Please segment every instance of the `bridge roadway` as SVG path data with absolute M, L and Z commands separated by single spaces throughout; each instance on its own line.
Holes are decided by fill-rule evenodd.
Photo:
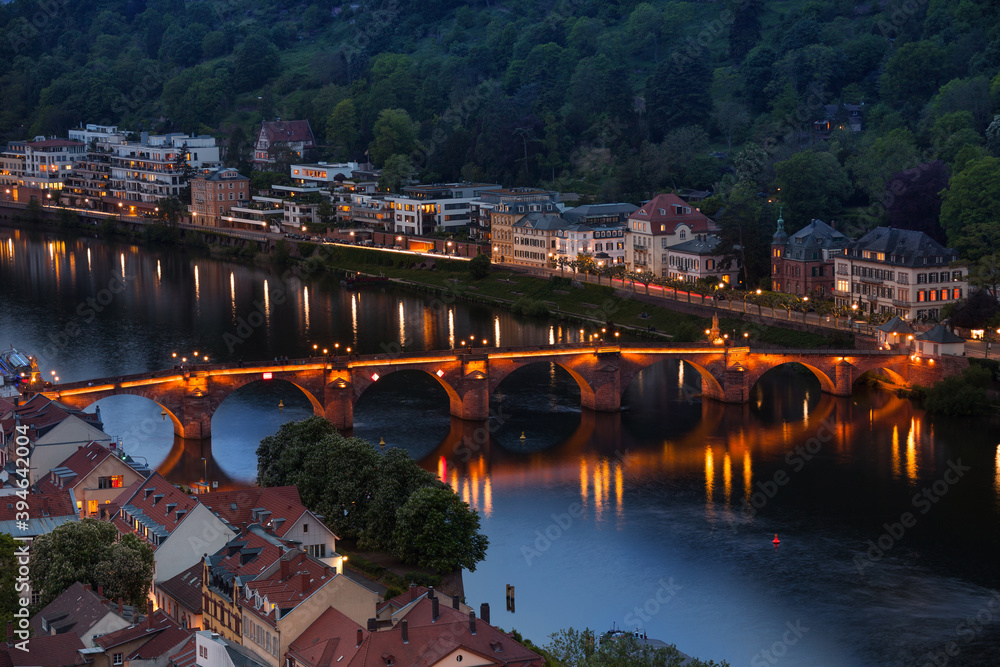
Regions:
M 308 398 L 316 414 L 325 417 L 343 431 L 353 428 L 353 407 L 366 390 L 388 374 L 403 370 L 419 370 L 435 378 L 448 394 L 451 414 L 467 421 L 488 420 L 490 395 L 509 374 L 531 363 L 554 362 L 569 373 L 580 386 L 582 407 L 609 413 L 620 409 L 622 394 L 640 370 L 669 359 L 684 360 L 700 373 L 704 397 L 731 403 L 748 402 L 753 385 L 767 371 L 784 363 L 798 362 L 815 374 L 824 392 L 839 396 L 851 395 L 853 383 L 866 371 L 877 370 L 902 387 L 916 383 L 928 385 L 969 365 L 965 357 L 911 357 L 907 352 L 872 350 L 769 350 L 716 346 L 704 343 L 682 344 L 625 343 L 612 345 L 574 344 L 511 348 L 484 348 L 392 354 L 307 358 L 278 363 L 186 365 L 149 373 L 55 385 L 42 390 L 42 394 L 71 406 L 83 409 L 98 400 L 115 395 L 140 395 L 161 405 L 174 424 L 175 433 L 183 438 L 202 439 L 210 437 L 212 414 L 231 393 L 251 382 L 285 380 L 297 386 Z

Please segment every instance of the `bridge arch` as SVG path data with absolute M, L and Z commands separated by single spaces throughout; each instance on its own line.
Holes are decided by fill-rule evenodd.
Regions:
M 909 384 L 903 375 L 896 370 L 887 366 L 875 366 L 867 368 L 863 371 L 859 369 L 854 381 L 854 385 L 863 380 L 863 378 L 875 374 L 884 374 L 893 384 L 901 386 L 908 386 Z
M 581 406 L 592 409 L 603 399 L 611 397 L 616 405 L 620 399 L 620 395 L 610 396 L 615 390 L 607 385 L 601 386 L 595 389 L 591 383 L 572 363 L 580 358 L 567 360 L 563 358 L 556 357 L 548 359 L 536 359 L 524 361 L 516 360 L 503 360 L 508 362 L 501 364 L 491 361 L 489 381 L 489 392 L 491 397 L 503 382 L 512 375 L 528 367 L 539 364 L 552 365 L 566 372 L 575 382 L 579 389 Z
M 379 376 L 378 380 L 373 379 L 370 375 L 354 381 L 355 391 L 354 401 L 355 406 L 368 391 L 382 380 L 390 376 L 396 376 L 400 373 L 415 373 L 432 378 L 446 393 L 449 403 L 449 408 L 453 414 L 461 414 L 462 398 L 454 387 L 441 376 L 426 368 L 414 367 L 397 368 L 393 367 L 381 367 L 376 371 Z
M 631 386 L 640 373 L 657 365 L 673 360 L 684 363 L 696 371 L 702 382 L 701 396 L 724 401 L 725 393 L 719 378 L 705 365 L 686 357 L 678 357 L 666 358 L 644 355 L 640 357 L 631 359 L 633 363 L 622 369 L 620 394 L 624 396 L 625 391 Z
M 764 359 L 757 363 L 748 380 L 748 384 L 751 391 L 753 391 L 758 381 L 767 373 L 781 366 L 788 364 L 797 364 L 809 370 L 816 378 L 820 384 L 821 391 L 825 393 L 836 394 L 836 383 L 835 378 L 831 378 L 830 374 L 815 364 L 796 358 L 794 359 L 778 359 L 773 363 L 768 364 Z
M 207 408 L 209 418 L 213 417 L 220 407 L 236 393 L 253 385 L 265 386 L 272 385 L 276 387 L 281 383 L 293 386 L 299 390 L 308 401 L 315 415 L 324 416 L 325 412 L 323 404 L 310 389 L 291 377 L 284 377 L 280 376 L 270 380 L 264 380 L 258 376 L 248 377 L 244 376 L 226 383 L 227 385 L 224 391 L 216 391 L 210 404 Z

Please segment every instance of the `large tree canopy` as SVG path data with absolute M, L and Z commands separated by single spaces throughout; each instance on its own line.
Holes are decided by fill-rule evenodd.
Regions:
M 975 261 L 988 254 L 994 254 L 1000 247 L 1000 158 L 985 157 L 966 164 L 964 169 L 952 175 L 948 188 L 944 192 L 941 210 L 941 223 L 947 234 L 949 245 L 955 249 L 963 259 Z
M 792 230 L 800 228 L 815 218 L 829 220 L 839 213 L 845 200 L 851 195 L 853 189 L 843 168 L 835 156 L 828 152 L 806 151 L 794 155 L 790 158 L 776 165 L 776 181 L 779 189 L 778 199 L 785 207 L 785 218 L 790 221 Z
M 31 566 L 32 584 L 40 594 L 39 608 L 45 606 L 72 584 L 78 582 L 96 587 L 102 583 L 108 599 L 120 598 L 141 610 L 145 610 L 152 579 L 154 564 L 153 549 L 135 535 L 125 535 L 118 541 L 119 532 L 113 524 L 95 519 L 85 519 L 79 522 L 70 522 L 63 524 L 50 533 L 34 538 L 31 553 Z
M 478 514 L 448 488 L 423 487 L 412 493 L 406 502 L 397 512 L 397 523 L 394 534 L 398 555 L 406 562 L 443 571 L 449 571 L 461 567 L 474 572 L 477 564 L 485 558 L 489 541 L 487 537 L 479 532 L 480 522 Z

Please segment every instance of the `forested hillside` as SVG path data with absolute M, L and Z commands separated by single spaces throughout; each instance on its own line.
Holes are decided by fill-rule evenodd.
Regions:
M 855 230 L 886 222 L 928 230 L 975 260 L 993 251 L 1000 205 L 1000 123 L 992 123 L 1000 101 L 1000 6 L 993 0 L 818 1 L 730 0 L 715 2 L 580 0 L 537 2 L 526 0 L 412 0 L 280 2 L 273 0 L 40 0 L 16 0 L 0 7 L 0 135 L 4 140 L 62 133 L 81 122 L 111 123 L 138 130 L 208 132 L 231 141 L 230 160 L 238 165 L 261 118 L 309 118 L 327 159 L 369 157 L 380 167 L 393 155 L 407 155 L 423 181 L 463 179 L 546 185 L 604 200 L 640 200 L 665 189 L 714 189 L 719 194 L 704 205 L 750 247 L 767 241 L 780 203 L 791 231 L 817 216 Z M 823 105 L 836 105 L 829 137 L 814 133 L 813 122 L 828 117 Z M 862 105 L 863 131 L 850 131 L 845 105 Z M 950 181 L 958 185 L 944 203 L 942 229 L 938 227 L 939 193 Z

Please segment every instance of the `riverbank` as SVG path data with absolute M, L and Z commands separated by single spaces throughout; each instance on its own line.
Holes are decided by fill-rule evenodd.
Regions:
M 297 268 L 301 274 L 331 273 L 343 276 L 353 273 L 386 277 L 389 283 L 402 288 L 434 294 L 443 304 L 459 300 L 482 304 L 528 316 L 557 319 L 569 326 L 583 328 L 586 334 L 610 340 L 615 330 L 632 337 L 675 342 L 702 341 L 711 325 L 710 307 L 676 301 L 652 299 L 638 291 L 585 283 L 559 276 L 544 278 L 503 269 L 492 270 L 486 278 L 474 279 L 469 272 L 469 262 L 341 245 L 291 241 L 272 235 L 241 233 L 187 226 L 173 226 L 155 222 L 125 222 L 109 219 L 98 225 L 69 223 L 65 215 L 31 220 L 15 214 L 4 223 L 26 231 L 95 235 L 100 238 L 143 243 L 155 248 L 181 247 L 202 250 L 221 258 Z M 755 316 L 721 309 L 717 312 L 721 334 L 751 345 L 805 349 L 855 347 L 854 335 L 839 331 L 823 334 L 787 327 L 765 324 Z

